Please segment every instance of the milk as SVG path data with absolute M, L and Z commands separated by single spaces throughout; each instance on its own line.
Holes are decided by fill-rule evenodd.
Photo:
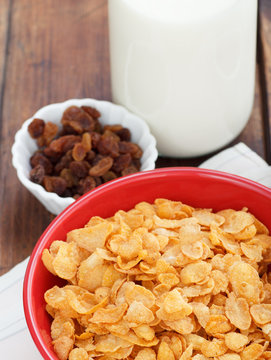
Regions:
M 121 104 L 144 119 L 149 125 L 157 141 L 160 154 L 173 157 L 191 157 L 206 154 L 222 147 L 234 139 L 242 130 L 247 122 L 252 109 L 254 94 L 255 64 L 257 0 L 109 0 L 109 20 L 112 93 L 114 102 Z

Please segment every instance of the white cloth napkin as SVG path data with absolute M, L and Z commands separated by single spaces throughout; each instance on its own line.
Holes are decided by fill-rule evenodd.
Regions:
M 268 187 L 271 187 L 271 167 L 258 155 L 243 143 L 240 143 L 219 153 L 206 161 L 200 165 L 200 168 L 211 169 L 226 172 L 244 177 L 260 183 Z
M 25 359 L 32 360 L 41 360 L 42 358 L 37 350 L 27 329 L 26 322 L 24 317 L 22 295 L 23 279 L 28 260 L 28 258 L 16 266 L 6 274 L 0 277 L 0 346 L 1 359 L 9 360 Z M 200 168 L 214 169 L 231 173 L 246 177 L 270 187 L 271 187 L 271 167 L 260 157 L 243 143 L 240 143 L 233 147 L 226 149 L 203 163 Z

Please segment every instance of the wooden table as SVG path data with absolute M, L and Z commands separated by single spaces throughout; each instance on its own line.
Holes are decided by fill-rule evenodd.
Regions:
M 0 0 L 0 205 L 0 275 L 30 254 L 40 235 L 53 218 L 35 198 L 20 184 L 11 163 L 11 148 L 15 134 L 25 119 L 29 118 L 37 109 L 47 104 L 71 98 L 94 97 L 92 98 L 111 100 L 110 85 L 107 14 L 107 0 L 58 0 Z M 247 127 L 233 143 L 243 141 L 261 156 L 271 162 L 270 142 L 269 111 L 271 112 L 271 0 L 261 0 L 259 12 L 259 28 L 255 99 L 253 111 Z M 173 166 L 197 166 L 207 157 L 187 160 L 159 158 L 156 167 Z

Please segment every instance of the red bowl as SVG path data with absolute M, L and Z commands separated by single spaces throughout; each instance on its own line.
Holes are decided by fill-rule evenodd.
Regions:
M 136 174 L 118 179 L 99 187 L 88 193 L 66 209 L 53 221 L 41 236 L 31 256 L 27 269 L 24 282 L 24 307 L 26 319 L 30 332 L 38 349 L 45 360 L 58 360 L 51 345 L 50 328 L 50 319 L 45 310 L 44 292 L 51 287 L 59 283 L 58 279 L 47 271 L 41 260 L 41 255 L 44 248 L 48 248 L 53 240 L 65 240 L 67 232 L 75 228 L 83 227 L 90 217 L 97 215 L 103 217 L 110 217 L 119 209 L 128 210 L 141 201 L 151 202 L 157 198 L 164 198 L 181 201 L 195 207 L 213 208 L 215 211 L 227 208 L 240 209 L 245 206 L 260 220 L 271 229 L 271 219 L 270 215 L 271 205 L 271 190 L 264 186 L 243 178 L 221 172 L 192 168 L 165 168 Z

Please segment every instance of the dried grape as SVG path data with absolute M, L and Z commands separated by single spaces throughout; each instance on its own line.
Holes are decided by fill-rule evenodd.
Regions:
M 50 122 L 46 122 L 41 119 L 34 119 L 28 127 L 29 135 L 36 140 L 39 148 L 31 157 L 30 162 L 32 169 L 29 175 L 30 180 L 45 187 L 47 191 L 54 192 L 63 197 L 67 197 L 72 196 L 76 198 L 88 191 L 106 182 L 114 179 L 120 176 L 124 176 L 139 171 L 141 166 L 140 159 L 142 151 L 138 145 L 130 142 L 131 136 L 130 130 L 119 124 L 108 125 L 102 126 L 98 119 L 102 114 L 96 109 L 89 106 L 71 106 L 64 111 L 61 119 L 62 127 L 60 130 L 56 124 Z

